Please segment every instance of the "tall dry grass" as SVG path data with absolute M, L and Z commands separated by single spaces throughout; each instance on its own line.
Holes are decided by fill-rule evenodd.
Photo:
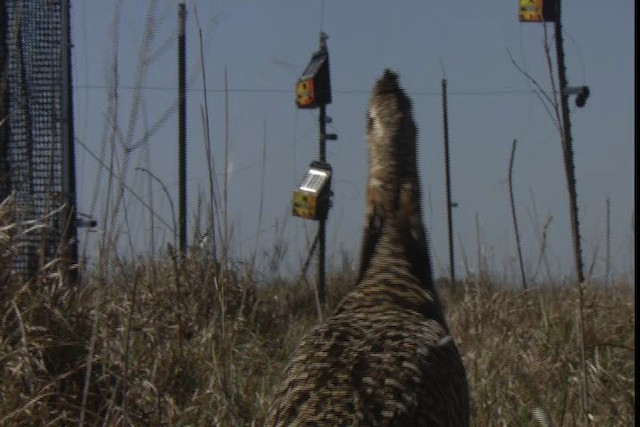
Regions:
M 585 425 L 581 397 L 583 382 L 580 352 L 580 334 L 577 289 L 564 287 L 537 289 L 523 292 L 512 289 L 500 289 L 487 285 L 469 284 L 463 296 L 455 301 L 448 298 L 450 326 L 460 345 L 470 384 L 474 425 L 523 425 L 564 426 Z M 635 351 L 633 290 L 627 286 L 608 288 L 587 285 L 584 293 L 586 321 L 584 339 L 587 351 L 589 403 L 589 425 L 616 426 L 634 425 L 635 375 L 633 360 Z
M 231 264 L 223 282 L 214 262 L 206 256 L 193 254 L 181 260 L 169 251 L 154 260 L 137 259 L 114 262 L 114 279 L 107 283 L 84 277 L 75 288 L 64 282 L 66 276 L 51 266 L 30 280 L 21 279 L 11 268 L 15 229 L 10 214 L 10 199 L 0 207 L 0 276 L 2 280 L 0 310 L 0 426 L 69 425 L 112 426 L 261 425 L 273 389 L 288 357 L 303 335 L 318 322 L 313 289 L 304 281 L 265 278 L 243 263 Z M 439 285 L 451 327 L 464 359 L 470 384 L 474 426 L 544 425 L 549 426 L 583 425 L 581 398 L 582 383 L 576 289 L 560 288 L 534 289 L 525 294 L 515 289 L 497 288 L 486 282 L 464 282 L 453 288 L 442 281 Z M 624 426 L 634 425 L 635 380 L 634 361 L 635 352 L 633 291 L 628 284 L 606 288 L 588 286 L 585 291 L 586 328 L 584 337 L 587 353 L 591 425 Z M 346 261 L 330 275 L 327 294 L 331 309 L 351 287 L 355 277 L 352 262 Z

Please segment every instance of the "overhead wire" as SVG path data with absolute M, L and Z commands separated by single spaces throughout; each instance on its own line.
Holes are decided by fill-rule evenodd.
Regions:
M 488 90 L 465 90 L 451 91 L 448 95 L 459 96 L 493 96 L 536 93 L 537 91 L 533 89 L 490 89 Z M 291 89 L 268 88 L 229 88 L 228 93 L 263 93 L 267 94 L 272 93 L 291 95 Z M 345 95 L 359 94 L 368 95 L 371 91 L 368 89 L 332 89 L 332 93 Z M 409 93 L 414 96 L 426 96 L 441 97 L 440 91 L 408 90 Z M 176 91 L 178 87 L 166 86 L 141 86 L 140 89 L 151 91 Z M 80 90 L 102 90 L 108 88 L 106 85 L 90 85 L 75 85 L 74 88 Z M 119 90 L 133 90 L 137 88 L 132 85 L 120 85 Z M 211 93 L 224 93 L 224 89 L 207 89 L 206 92 Z M 195 88 L 191 87 L 186 91 L 197 92 L 202 92 L 202 88 Z

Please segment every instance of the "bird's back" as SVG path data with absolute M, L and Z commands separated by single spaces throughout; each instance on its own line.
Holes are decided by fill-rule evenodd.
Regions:
M 398 84 L 397 74 L 387 70 L 374 87 L 369 109 L 367 136 L 369 151 L 369 172 L 366 213 L 359 279 L 355 289 L 347 295 L 330 318 L 304 339 L 286 368 L 283 380 L 276 391 L 266 425 L 272 426 L 316 425 L 359 426 L 464 426 L 469 424 L 469 400 L 466 376 L 460 355 L 450 334 L 433 283 L 426 236 L 422 225 L 416 153 L 416 133 L 410 101 Z

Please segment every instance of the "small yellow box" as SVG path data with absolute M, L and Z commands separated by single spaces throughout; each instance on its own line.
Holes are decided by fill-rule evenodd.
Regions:
M 302 75 L 296 83 L 296 104 L 298 108 L 309 109 L 316 108 L 331 103 L 331 91 L 329 67 L 329 58 L 328 53 L 325 47 L 314 53 L 310 61 Z
M 312 162 L 306 174 L 298 188 L 293 192 L 292 205 L 292 211 L 293 215 L 307 219 L 320 220 L 326 218 L 330 206 L 331 186 L 331 169 L 329 165 L 318 162 Z
M 554 22 L 557 18 L 557 0 L 519 0 L 519 20 L 522 22 Z
M 294 191 L 293 198 L 293 215 L 307 219 L 315 219 L 317 215 L 316 206 L 317 208 L 317 195 L 299 189 Z
M 297 82 L 296 87 L 296 103 L 299 108 L 315 108 L 315 98 L 314 85 L 313 78 L 308 78 L 306 79 L 301 79 Z

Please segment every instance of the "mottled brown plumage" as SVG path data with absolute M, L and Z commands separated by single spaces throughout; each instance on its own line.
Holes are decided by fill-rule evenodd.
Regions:
M 359 279 L 355 289 L 345 297 L 332 316 L 303 340 L 286 369 L 283 381 L 277 389 L 266 424 L 272 426 L 317 425 L 326 426 L 463 426 L 469 425 L 469 399 L 465 372 L 460 356 L 446 324 L 433 282 L 426 235 L 421 221 L 420 192 L 416 154 L 416 132 L 410 100 L 399 86 L 397 75 L 387 69 L 374 87 L 368 111 L 367 138 L 369 153 L 369 171 L 366 213 Z

